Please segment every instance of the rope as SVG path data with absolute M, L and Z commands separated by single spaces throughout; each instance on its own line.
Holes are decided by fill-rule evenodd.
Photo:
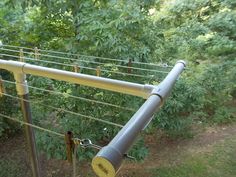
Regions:
M 77 99 L 89 102 L 99 104 L 104 104 L 102 105 L 118 108 L 124 110 L 130 111 L 134 112 L 135 110 L 135 109 L 123 107 L 118 105 L 113 104 L 105 102 L 103 102 L 99 101 L 86 98 L 82 97 L 80 97 L 72 95 L 66 93 L 65 95 L 65 93 L 49 90 L 36 87 L 35 87 L 28 85 L 28 87 L 36 90 L 47 92 L 52 94 L 56 94 L 64 96 L 66 95 L 66 96 Z M 11 81 L 6 80 L 2 80 L 3 82 L 12 84 L 16 85 L 16 83 Z M 19 83 L 17 84 L 19 85 L 26 86 L 25 84 Z
M 119 127 L 121 127 L 122 129 L 123 125 L 115 123 L 101 119 L 94 117 L 85 115 L 71 111 L 60 108 L 55 107 L 53 106 L 47 105 L 33 101 L 31 101 L 21 98 L 14 96 L 4 93 L 2 93 L 2 95 L 6 95 L 5 96 L 20 100 L 22 100 L 26 102 L 36 104 L 41 105 L 45 107 L 46 107 L 59 111 L 61 111 L 75 115 L 78 115 L 76 116 L 87 118 L 92 120 L 101 122 L 107 124 Z
M 74 56 L 78 56 L 90 58 L 97 58 L 103 60 L 113 61 L 118 62 L 118 61 L 123 62 L 126 60 L 118 59 L 104 57 L 92 56 L 86 55 L 76 54 L 72 54 L 64 52 L 53 51 L 51 50 L 47 50 L 37 49 L 42 52 L 47 52 L 59 54 L 64 54 Z M 146 65 L 158 67 L 168 68 L 172 68 L 174 66 L 164 66 L 159 64 L 151 63 L 147 63 L 134 61 L 131 63 L 137 64 Z M 22 47 L 10 45 L 2 45 L 2 46 L 14 48 L 20 48 L 34 51 L 35 49 L 32 48 Z
M 15 118 L 13 118 L 11 117 L 0 113 L 0 116 L 4 118 L 6 118 L 13 121 L 26 125 L 37 129 L 43 131 L 47 132 L 51 134 L 53 134 L 64 138 L 64 134 L 58 133 L 54 131 L 44 128 L 31 124 L 17 119 Z

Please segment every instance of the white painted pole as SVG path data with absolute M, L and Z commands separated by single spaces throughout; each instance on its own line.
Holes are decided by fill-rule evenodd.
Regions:
M 30 104 L 28 101 L 29 99 L 29 92 L 25 74 L 20 73 L 14 73 L 14 77 L 16 82 L 16 87 L 17 93 L 21 99 L 20 100 L 21 108 L 23 116 L 23 120 L 28 123 L 32 124 L 32 116 Z M 30 163 L 32 171 L 32 176 L 35 177 L 40 177 L 42 176 L 41 171 L 40 164 L 38 160 L 38 156 L 37 151 L 35 137 L 34 129 L 31 127 L 27 125 L 24 126 L 26 140 L 27 148 L 27 150 L 29 154 Z
M 102 89 L 128 94 L 145 98 L 148 98 L 154 88 L 154 86 L 150 85 L 145 85 L 118 80 L 106 78 L 94 76 L 78 73 L 67 71 L 56 69 L 39 66 L 15 61 L 12 61 L 0 60 L 0 68 L 8 70 L 17 73 L 32 74 L 30 75 L 40 76 L 53 79 L 69 82 Z

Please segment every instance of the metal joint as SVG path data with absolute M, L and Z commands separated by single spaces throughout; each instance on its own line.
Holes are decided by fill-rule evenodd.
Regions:
M 145 96 L 144 97 L 144 98 L 148 98 L 150 96 L 152 92 L 155 88 L 155 86 L 147 84 L 145 84 L 143 88 L 144 93 L 148 94 Z M 148 97 L 148 95 L 149 95 L 149 96 Z
M 152 91 L 150 95 L 151 97 L 151 95 L 155 95 L 158 96 L 161 100 L 161 105 L 163 105 L 164 101 L 164 96 L 163 98 L 161 91 L 160 93 L 161 90 L 157 85 Z
M 91 143 L 93 142 L 89 139 L 82 139 L 80 142 L 80 146 L 83 148 L 92 148 L 100 150 L 102 147 L 98 145 Z
M 94 148 L 100 150 L 102 147 L 98 145 L 94 144 L 93 144 L 91 140 L 87 138 L 85 139 L 74 138 L 72 139 L 75 145 L 78 145 L 82 147 L 83 148 Z
M 182 60 L 179 60 L 175 63 L 177 64 L 178 63 L 182 63 L 184 66 L 185 68 L 187 64 L 186 65 L 186 61 Z

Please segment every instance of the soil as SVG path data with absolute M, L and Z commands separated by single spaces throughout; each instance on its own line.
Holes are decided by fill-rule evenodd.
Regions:
M 153 135 L 145 135 L 145 141 L 146 145 L 149 150 L 149 154 L 143 162 L 138 162 L 127 160 L 124 162 L 117 176 L 122 177 L 150 177 L 149 169 L 153 169 L 157 168 L 161 166 L 167 166 L 180 163 L 181 161 L 181 156 L 188 152 L 208 151 L 215 144 L 222 141 L 228 137 L 236 135 L 236 124 L 232 124 L 234 125 L 211 127 L 205 128 L 204 130 L 200 130 L 201 133 L 198 133 L 194 138 L 190 139 L 180 139 L 174 140 L 167 137 L 160 135 L 158 131 Z M 16 176 L 21 176 L 28 177 L 32 176 L 30 169 L 29 162 L 26 151 L 24 136 L 20 134 L 0 142 L 0 159 L 4 159 L 18 162 L 21 173 Z M 40 158 L 40 162 L 43 170 L 43 176 L 50 177 L 61 177 L 72 176 L 73 169 L 71 165 L 66 161 L 53 159 L 47 160 L 45 156 L 41 154 Z M 95 176 L 91 169 L 89 162 L 79 162 L 77 165 L 78 177 L 91 176 L 91 177 Z

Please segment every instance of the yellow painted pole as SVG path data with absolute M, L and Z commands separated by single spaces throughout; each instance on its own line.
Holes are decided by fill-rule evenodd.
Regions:
M 100 77 L 101 75 L 101 70 L 100 66 L 97 66 L 96 71 L 96 76 Z
M 23 49 L 20 49 L 19 57 L 19 61 L 22 62 L 24 62 L 24 56 Z

